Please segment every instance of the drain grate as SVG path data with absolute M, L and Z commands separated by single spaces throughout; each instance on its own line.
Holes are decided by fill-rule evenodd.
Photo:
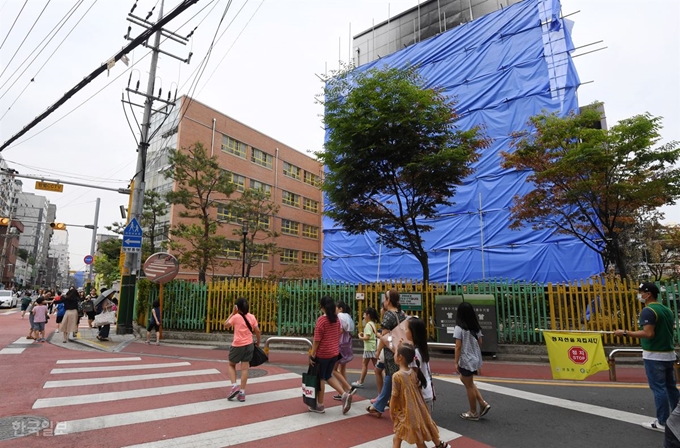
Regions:
M 51 433 L 54 429 L 51 425 L 50 420 L 44 417 L 38 416 L 21 415 L 17 416 L 0 418 L 0 440 L 8 440 L 33 435 L 41 431 L 45 430 L 45 436 L 48 430 Z
M 251 368 L 248 372 L 248 378 L 255 378 L 262 377 L 266 376 L 268 372 L 267 371 L 263 369 Z M 240 377 L 240 372 L 239 374 L 239 379 Z

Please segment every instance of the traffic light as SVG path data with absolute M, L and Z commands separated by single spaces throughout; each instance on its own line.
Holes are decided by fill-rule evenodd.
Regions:
M 0 218 L 0 226 L 8 226 L 10 222 L 10 218 L 2 217 L 4 218 Z
M 56 223 L 52 222 L 51 224 L 50 222 L 50 227 L 55 230 L 66 230 L 66 224 L 62 223 Z

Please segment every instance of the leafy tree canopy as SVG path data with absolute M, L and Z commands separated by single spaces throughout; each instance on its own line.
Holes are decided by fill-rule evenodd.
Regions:
M 477 127 L 467 130 L 458 129 L 455 124 L 458 118 L 453 101 L 439 89 L 427 87 L 414 67 L 400 68 L 387 67 L 359 72 L 347 68 L 326 80 L 323 103 L 325 107 L 324 123 L 328 133 L 324 151 L 315 153 L 328 169 L 322 187 L 329 201 L 326 214 L 335 220 L 349 233 L 356 234 L 372 231 L 378 235 L 378 243 L 412 253 L 421 262 L 424 280 L 429 280 L 428 256 L 423 246 L 423 234 L 432 229 L 423 219 L 436 217 L 438 207 L 450 204 L 461 180 L 472 173 L 471 163 L 478 159 L 478 151 L 488 146 L 488 141 Z
M 680 193 L 680 171 L 675 165 L 680 155 L 677 141 L 657 146 L 660 140 L 661 118 L 646 113 L 623 120 L 609 130 L 595 128 L 592 124 L 600 122 L 600 113 L 596 109 L 597 104 L 583 109 L 581 115 L 572 113 L 565 117 L 545 113 L 530 118 L 528 131 L 513 135 L 514 152 L 504 154 L 503 168 L 531 171 L 526 181 L 534 184 L 535 189 L 524 196 L 516 197 L 512 212 L 512 229 L 530 225 L 535 229 L 549 228 L 578 238 L 605 258 L 605 264 L 612 262 L 623 277 L 628 274 L 621 236 L 633 226 L 639 216 L 656 213 L 659 206 L 674 204 Z

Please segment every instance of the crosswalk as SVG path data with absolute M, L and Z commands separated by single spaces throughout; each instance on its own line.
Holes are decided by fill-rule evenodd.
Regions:
M 332 440 L 336 447 L 392 447 L 392 421 L 388 418 L 376 419 L 364 412 L 370 401 L 357 396 L 351 410 L 343 416 L 339 402 L 326 403 L 326 414 L 310 414 L 301 400 L 301 375 L 275 366 L 266 366 L 258 376 L 249 379 L 246 402 L 230 401 L 226 397 L 230 384 L 225 373 L 214 367 L 215 363 L 199 361 L 178 362 L 162 358 L 121 356 L 113 357 L 65 359 L 56 361 L 32 406 L 34 410 L 56 422 L 53 433 L 62 445 L 82 440 L 82 433 L 92 440 L 111 440 L 110 445 L 131 447 L 222 447 L 265 443 L 270 446 L 312 446 L 314 440 Z M 459 448 L 484 445 L 441 427 L 440 438 Z
M 23 353 L 26 348 L 26 346 L 35 343 L 35 340 L 26 338 L 22 337 L 11 343 L 11 347 L 5 347 L 0 350 L 0 355 L 14 355 Z

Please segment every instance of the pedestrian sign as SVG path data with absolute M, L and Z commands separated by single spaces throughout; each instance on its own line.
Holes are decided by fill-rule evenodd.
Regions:
M 143 231 L 136 218 L 133 218 L 124 229 L 123 238 L 122 251 L 124 252 L 141 253 Z

